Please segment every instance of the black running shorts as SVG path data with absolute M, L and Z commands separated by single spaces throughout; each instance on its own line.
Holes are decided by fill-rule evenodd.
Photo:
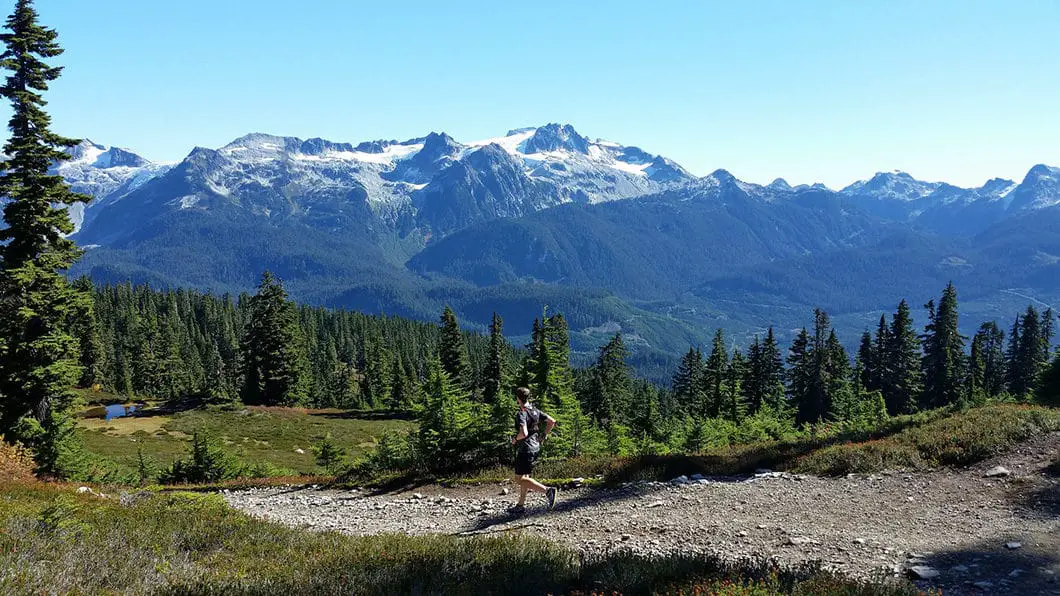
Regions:
M 538 454 L 521 451 L 517 453 L 514 469 L 516 475 L 528 475 L 532 473 L 533 465 L 537 458 Z

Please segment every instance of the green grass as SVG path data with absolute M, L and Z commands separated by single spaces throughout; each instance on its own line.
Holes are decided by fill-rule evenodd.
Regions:
M 87 450 L 114 462 L 127 471 L 136 471 L 138 448 L 142 448 L 144 455 L 156 466 L 163 466 L 186 454 L 188 441 L 196 431 L 205 431 L 218 438 L 227 450 L 245 462 L 254 464 L 267 463 L 294 474 L 311 475 L 320 473 L 312 452 L 312 445 L 329 432 L 336 443 L 347 450 L 347 454 L 352 460 L 374 445 L 376 439 L 387 430 L 403 430 L 412 428 L 412 423 L 402 420 L 362 417 L 336 410 L 314 410 L 252 407 L 235 409 L 207 408 L 170 413 L 148 408 L 143 414 L 105 421 L 99 418 L 82 418 L 79 423 Z
M 874 585 L 853 582 L 821 571 L 813 564 L 784 569 L 765 561 L 726 562 L 706 555 L 651 558 L 619 553 L 581 560 L 574 553 L 534 535 L 462 538 L 449 536 L 412 537 L 401 535 L 354 537 L 333 533 L 313 533 L 253 519 L 227 507 L 219 496 L 184 493 L 136 494 L 122 505 L 116 500 L 74 494 L 74 486 L 21 482 L 0 487 L 0 570 L 0 593 L 98 593 L 103 592 L 201 594 L 330 593 L 384 594 L 585 593 L 633 593 L 666 592 L 738 594 L 915 594 L 908 585 Z
M 961 412 L 918 426 L 913 426 L 888 437 L 861 443 L 836 445 L 815 451 L 795 461 L 792 468 L 796 471 L 825 475 L 837 475 L 854 472 L 872 472 L 890 468 L 923 469 L 946 466 L 953 467 L 970 465 L 997 455 L 1021 442 L 1045 433 L 1060 431 L 1060 410 L 1036 406 L 994 405 Z

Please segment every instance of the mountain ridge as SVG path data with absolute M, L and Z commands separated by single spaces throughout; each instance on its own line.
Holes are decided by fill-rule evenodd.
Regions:
M 839 190 L 777 179 L 766 185 L 744 182 L 722 168 L 699 178 L 662 155 L 583 135 L 567 124 L 512 129 L 505 136 L 463 143 L 438 130 L 413 139 L 349 142 L 249 133 L 217 149 L 197 147 L 177 164 L 152 164 L 133 153 L 87 142 L 55 170 L 98 198 L 86 208 L 74 240 L 91 248 L 74 271 L 105 281 L 133 280 L 238 292 L 251 288 L 264 268 L 286 279 L 294 297 L 312 303 L 431 318 L 447 302 L 473 327 L 484 328 L 492 309 L 526 321 L 546 303 L 571 315 L 576 348 L 592 353 L 601 329 L 622 328 L 645 357 L 673 356 L 720 325 L 744 338 L 770 321 L 791 329 L 799 324 L 795 314 L 831 304 L 838 318 L 859 316 L 852 309 L 882 310 L 893 295 L 907 290 L 911 300 L 923 300 L 952 277 L 966 287 L 981 313 L 1019 293 L 1050 300 L 1059 292 L 1049 280 L 1060 254 L 1046 227 L 1034 235 L 1020 234 L 1021 226 L 1051 221 L 1060 201 L 1060 169 L 1035 165 L 1020 182 L 995 178 L 974 189 L 918 180 L 902 172 L 882 172 Z

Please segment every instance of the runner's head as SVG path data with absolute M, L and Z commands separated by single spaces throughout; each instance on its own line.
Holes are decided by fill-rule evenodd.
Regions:
M 525 387 L 520 387 L 515 390 L 515 395 L 518 402 L 520 406 L 524 406 L 530 401 L 531 393 L 529 389 Z

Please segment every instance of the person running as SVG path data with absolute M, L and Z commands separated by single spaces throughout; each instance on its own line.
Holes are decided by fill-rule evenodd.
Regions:
M 518 446 L 514 469 L 520 488 L 520 493 L 517 505 L 511 510 L 514 515 L 525 513 L 525 500 L 529 490 L 545 493 L 549 509 L 554 508 L 558 489 L 551 487 L 547 487 L 531 477 L 533 466 L 539 454 L 541 445 L 548 437 L 556 423 L 555 419 L 534 407 L 530 402 L 531 394 L 529 389 L 522 387 L 515 389 L 515 395 L 520 407 L 515 418 L 516 435 L 511 440 L 512 444 Z M 544 425 L 543 433 L 539 428 Z

